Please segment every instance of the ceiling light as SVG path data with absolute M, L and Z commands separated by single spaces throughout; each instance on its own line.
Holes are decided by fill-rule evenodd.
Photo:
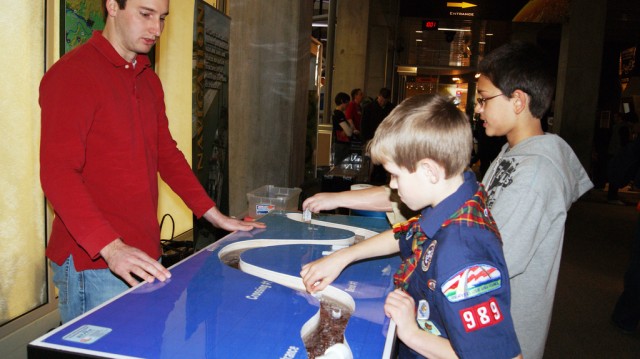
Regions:
M 451 28 L 447 28 L 439 27 L 438 30 L 441 31 L 454 31 L 465 32 L 469 32 L 472 30 L 468 29 Z

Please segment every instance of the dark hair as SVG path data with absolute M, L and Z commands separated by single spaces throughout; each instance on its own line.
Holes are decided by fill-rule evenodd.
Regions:
M 352 99 L 355 98 L 358 93 L 362 91 L 361 90 L 360 88 L 356 88 L 351 91 L 351 97 Z
M 379 92 L 379 95 L 384 98 L 388 100 L 390 99 L 391 95 L 391 91 L 387 88 L 381 88 Z
M 126 4 L 127 0 L 114 0 L 117 2 L 120 9 L 124 9 L 126 6 Z
M 478 69 L 479 73 L 485 76 L 506 96 L 511 96 L 516 89 L 525 92 L 530 98 L 529 108 L 533 116 L 539 119 L 543 118 L 551 103 L 554 91 L 555 83 L 552 73 L 548 71 L 551 67 L 548 59 L 540 48 L 533 44 L 520 41 L 516 41 L 502 46 L 488 54 L 479 64 Z
M 350 98 L 349 95 L 343 92 L 339 92 L 335 97 L 335 104 L 339 106 L 339 105 L 348 103 L 350 102 Z

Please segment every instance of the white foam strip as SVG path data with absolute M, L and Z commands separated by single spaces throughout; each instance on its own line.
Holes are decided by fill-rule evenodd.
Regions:
M 378 234 L 378 232 L 362 228 L 328 222 L 312 219 L 311 222 L 312 225 L 320 225 L 328 227 L 343 229 L 351 231 L 358 235 L 362 236 L 366 239 Z M 300 222 L 303 222 L 302 213 L 292 212 L 285 214 L 289 219 Z

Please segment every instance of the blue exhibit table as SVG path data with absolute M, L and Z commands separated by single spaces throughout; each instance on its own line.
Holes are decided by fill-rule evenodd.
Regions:
M 320 216 L 310 224 L 301 222 L 301 213 L 280 213 L 266 215 L 261 219 L 268 227 L 247 232 L 234 232 L 170 268 L 173 277 L 163 283 L 142 283 L 120 296 L 31 342 L 28 348 L 29 358 L 269 358 L 308 358 L 305 344 L 322 323 L 321 303 L 334 305 L 329 320 L 347 320 L 342 344 L 338 344 L 317 358 L 388 358 L 392 352 L 394 327 L 383 311 L 384 299 L 393 288 L 392 276 L 399 264 L 398 256 L 358 262 L 351 265 L 320 295 L 311 295 L 305 292 L 299 274 L 301 266 L 336 250 L 389 228 L 386 219 L 351 216 Z

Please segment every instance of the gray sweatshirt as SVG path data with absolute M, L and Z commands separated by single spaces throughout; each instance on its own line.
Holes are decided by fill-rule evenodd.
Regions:
M 572 203 L 593 186 L 587 174 L 569 145 L 557 135 L 547 134 L 528 138 L 510 149 L 507 143 L 482 179 L 489 196 L 488 206 L 499 228 L 503 242 L 503 247 L 510 278 L 511 292 L 511 311 L 524 358 L 529 359 L 542 358 L 551 318 L 554 297 L 559 269 L 567 213 Z

